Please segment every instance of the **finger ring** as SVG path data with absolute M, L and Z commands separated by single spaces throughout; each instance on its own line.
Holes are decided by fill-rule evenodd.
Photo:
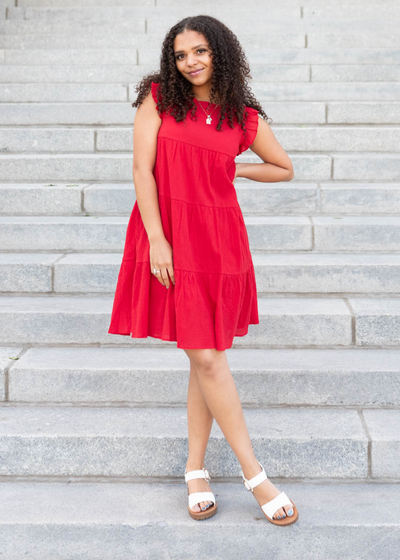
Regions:
M 155 275 L 159 272 L 161 271 L 157 270 L 154 268 L 153 271 L 154 276 Z

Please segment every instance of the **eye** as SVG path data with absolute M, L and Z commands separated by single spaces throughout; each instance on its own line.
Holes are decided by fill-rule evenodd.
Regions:
M 198 48 L 196 52 L 206 52 L 207 49 L 203 48 Z M 175 60 L 180 60 L 180 58 L 179 57 L 184 55 L 180 54 L 175 57 L 177 59 Z

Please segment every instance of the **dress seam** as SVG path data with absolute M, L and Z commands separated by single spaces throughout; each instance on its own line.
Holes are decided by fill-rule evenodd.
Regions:
M 174 267 L 174 271 L 177 270 L 184 272 L 190 272 L 196 274 L 211 274 L 216 275 L 233 276 L 237 276 L 246 274 L 251 271 L 251 270 L 254 265 L 250 264 L 250 266 L 244 272 L 232 273 L 217 272 L 197 271 L 190 270 Z M 135 261 L 137 265 L 138 264 L 150 264 L 150 261 L 137 261 L 133 258 L 127 258 L 122 260 L 122 262 L 131 261 Z
M 222 154 L 227 156 L 230 158 L 235 161 L 235 157 L 234 157 L 230 154 L 223 152 L 219 150 L 215 150 L 208 148 L 203 147 L 196 144 L 192 144 L 192 143 L 181 140 L 176 140 L 176 139 L 165 136 L 160 136 L 159 134 L 158 139 L 164 139 L 171 140 L 175 142 L 182 143 L 195 147 L 215 153 Z
M 170 196 L 159 193 L 157 194 L 162 197 L 167 198 L 171 200 L 178 201 L 188 205 L 201 206 L 201 207 L 223 209 L 230 209 L 241 210 L 240 206 L 225 206 L 207 205 L 196 203 L 188 202 L 184 200 L 171 197 Z
M 250 265 L 244 272 L 234 273 L 212 272 L 199 271 L 195 271 L 177 268 L 178 267 L 174 267 L 174 271 L 177 270 L 185 272 L 190 272 L 196 274 L 211 274 L 215 275 L 232 276 L 237 276 L 246 274 L 250 271 L 251 271 L 252 266 Z

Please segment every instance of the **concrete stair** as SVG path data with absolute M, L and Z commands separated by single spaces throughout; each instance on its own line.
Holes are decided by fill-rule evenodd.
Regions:
M 368 485 L 361 483 L 343 484 L 336 482 L 281 482 L 279 487 L 292 497 L 299 511 L 299 522 L 287 530 L 278 532 L 264 517 L 253 496 L 239 483 L 213 481 L 212 487 L 220 510 L 211 522 L 200 524 L 188 521 L 186 488 L 173 482 L 114 482 L 110 484 L 99 482 L 72 482 L 72 477 L 65 482 L 4 482 L 0 487 L 0 516 L 8 522 L 0 524 L 3 533 L 2 550 L 9 560 L 18 560 L 23 556 L 39 560 L 44 541 L 49 544 L 46 549 L 49 557 L 79 558 L 114 560 L 117 553 L 121 560 L 136 558 L 168 558 L 169 550 L 177 558 L 196 558 L 200 560 L 218 560 L 223 557 L 239 560 L 249 555 L 256 560 L 264 560 L 267 549 L 276 552 L 278 558 L 286 554 L 299 558 L 317 558 L 323 553 L 334 559 L 354 557 L 354 550 L 363 558 L 395 559 L 398 551 L 398 537 L 393 529 L 400 521 L 397 504 L 400 498 L 399 486 L 380 483 Z M 15 504 L 10 512 L 10 503 Z
M 159 407 L 171 405 L 185 407 L 188 381 L 188 359 L 184 353 L 177 353 L 175 348 L 158 348 L 157 352 L 147 347 L 133 348 L 111 347 L 38 347 L 3 348 L 0 354 L 1 373 L 8 379 L 8 401 L 14 405 L 39 404 L 99 405 L 104 404 Z M 397 407 L 400 403 L 400 391 L 398 381 L 400 366 L 397 349 L 346 348 L 338 349 L 246 349 L 232 348 L 227 351 L 232 371 L 244 408 L 262 408 L 297 411 L 300 417 L 302 413 L 298 407 L 319 407 L 323 410 L 343 409 L 366 410 L 382 407 Z
M 0 0 L 0 511 L 1 554 L 8 560 L 136 559 L 140 560 L 265 558 L 266 554 L 309 560 L 395 560 L 399 550 L 400 412 L 400 73 L 399 4 L 394 0 L 284 0 L 277 5 L 267 0 L 216 4 L 169 0 Z M 240 465 L 215 421 L 205 459 L 219 505 L 218 515 L 199 525 L 187 515 L 187 492 L 183 477 L 188 448 L 186 403 L 190 363 L 175 343 L 152 338 L 136 339 L 107 333 L 128 220 L 136 198 L 131 173 L 135 86 L 144 74 L 157 69 L 164 34 L 178 19 L 203 12 L 222 19 L 239 37 L 251 66 L 252 90 L 272 122 L 274 134 L 293 160 L 295 179 L 288 183 L 258 183 L 239 178 L 234 183 L 246 225 L 256 273 L 260 320 L 245 337 L 236 337 L 227 357 L 238 389 L 256 454 L 275 484 L 292 498 L 300 512 L 294 538 L 275 533 L 251 495 L 241 486 Z M 260 162 L 250 150 L 237 158 L 238 162 Z

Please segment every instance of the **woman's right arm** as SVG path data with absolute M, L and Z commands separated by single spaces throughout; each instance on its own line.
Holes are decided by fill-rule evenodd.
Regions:
M 170 284 L 168 274 L 175 285 L 172 260 L 172 249 L 164 234 L 158 200 L 157 187 L 153 171 L 155 165 L 157 150 L 157 136 L 162 120 L 158 114 L 155 102 L 150 92 L 137 109 L 134 121 L 133 138 L 134 149 L 133 160 L 133 178 L 137 203 L 145 229 L 147 233 L 150 245 L 150 259 L 151 273 L 154 267 L 162 272 L 156 275 L 159 281 L 168 288 Z

